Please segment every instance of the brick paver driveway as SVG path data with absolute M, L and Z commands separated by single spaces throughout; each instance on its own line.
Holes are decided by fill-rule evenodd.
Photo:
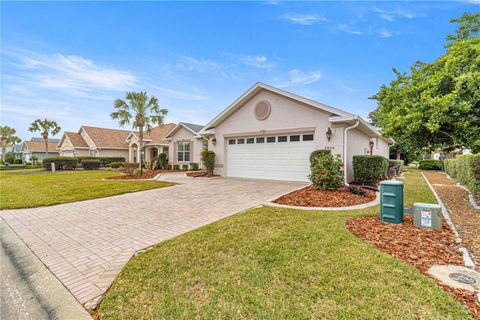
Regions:
M 187 179 L 180 175 L 171 174 L 160 179 L 181 183 L 176 186 L 98 199 L 33 209 L 5 210 L 0 213 L 3 219 L 70 291 L 83 304 L 103 294 L 109 287 L 122 268 L 136 251 L 255 206 L 271 198 L 306 184 L 299 183 L 238 179 Z M 123 180 L 117 183 L 128 183 Z

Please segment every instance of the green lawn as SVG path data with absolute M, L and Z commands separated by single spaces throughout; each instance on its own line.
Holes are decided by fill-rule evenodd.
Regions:
M 105 171 L 74 171 L 50 173 L 42 173 L 18 174 L 18 171 L 6 171 L 0 173 L 0 209 L 27 208 L 51 205 L 104 197 L 126 193 L 146 190 L 170 186 L 172 183 L 155 181 L 133 181 L 111 180 L 101 180 L 101 179 L 117 175 L 120 173 Z
M 100 306 L 99 313 L 102 319 L 470 319 L 468 312 L 455 300 L 416 269 L 359 240 L 345 229 L 345 220 L 378 213 L 378 207 L 346 212 L 317 212 L 264 207 L 254 209 L 196 230 L 157 245 L 152 249 L 133 258 L 122 271 Z M 406 202 L 431 201 L 432 197 L 417 170 L 412 170 L 406 177 Z

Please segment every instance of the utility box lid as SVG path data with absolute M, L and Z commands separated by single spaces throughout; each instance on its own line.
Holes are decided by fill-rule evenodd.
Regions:
M 379 184 L 384 185 L 402 185 L 404 184 L 400 181 L 394 180 L 390 180 L 386 181 L 383 181 Z
M 435 209 L 441 210 L 441 206 L 438 204 L 422 203 L 414 203 L 414 207 L 430 208 Z

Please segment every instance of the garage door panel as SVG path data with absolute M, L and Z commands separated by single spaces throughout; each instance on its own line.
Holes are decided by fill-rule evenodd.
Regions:
M 314 145 L 313 141 L 303 142 L 282 142 L 254 144 L 241 144 L 227 145 L 227 175 L 231 177 L 238 177 L 264 179 L 286 180 L 295 181 L 308 181 L 308 175 L 310 172 L 309 155 L 314 149 Z

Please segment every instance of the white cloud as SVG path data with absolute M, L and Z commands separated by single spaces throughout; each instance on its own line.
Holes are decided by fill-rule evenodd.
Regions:
M 218 68 L 219 66 L 217 62 L 211 59 L 199 58 L 187 57 L 183 57 L 181 62 L 179 62 L 175 64 L 175 68 L 186 71 L 199 71 L 203 72 L 213 70 Z
M 376 31 L 378 35 L 382 38 L 389 38 L 393 36 L 393 34 L 388 30 L 384 28 L 381 28 Z
M 329 19 L 320 16 L 316 14 L 312 14 L 290 13 L 286 13 L 281 17 L 282 19 L 294 24 L 305 25 L 312 25 L 318 22 L 323 21 L 329 21 Z
M 130 72 L 98 65 L 92 61 L 81 56 L 65 55 L 59 53 L 51 55 L 43 55 L 31 52 L 23 51 L 16 52 L 6 54 L 13 59 L 19 68 L 28 71 L 22 77 L 30 80 L 28 85 L 52 89 L 71 89 L 80 91 L 100 89 L 114 91 L 123 91 L 128 90 L 137 85 L 138 78 Z
M 363 33 L 363 32 L 356 29 L 351 26 L 352 25 L 346 24 L 339 24 L 336 26 L 336 30 L 346 33 L 352 34 L 355 35 L 362 35 Z
M 273 68 L 275 64 L 275 62 L 271 61 L 265 56 L 249 56 L 251 55 L 247 56 L 242 59 L 245 64 L 249 66 L 251 66 L 262 69 L 267 69 L 269 70 Z
M 415 17 L 415 14 L 405 8 L 400 8 L 393 10 L 388 10 L 376 7 L 374 7 L 373 10 L 375 12 L 384 20 L 390 21 L 390 22 L 395 20 L 399 18 L 403 18 L 412 19 Z
M 304 86 L 319 81 L 321 78 L 321 73 L 318 71 L 307 72 L 303 72 L 298 69 L 294 69 L 289 72 L 289 83 L 294 86 Z

